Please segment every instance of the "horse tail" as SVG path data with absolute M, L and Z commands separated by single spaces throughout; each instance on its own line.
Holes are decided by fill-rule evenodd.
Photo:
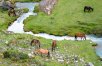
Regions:
M 52 46 L 52 50 L 53 52 L 53 48 Z
M 30 44 L 32 47 L 33 40 L 32 40 Z

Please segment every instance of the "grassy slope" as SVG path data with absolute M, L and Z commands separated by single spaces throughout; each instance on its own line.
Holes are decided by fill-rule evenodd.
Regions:
M 47 48 L 45 49 L 50 48 L 51 48 L 51 44 L 50 46 L 52 40 L 47 40 L 43 38 L 38 37 L 34 37 L 30 35 L 20 34 L 7 35 L 3 33 L 0 32 L 0 62 L 3 64 L 0 64 L 0 66 L 15 65 L 15 64 L 20 65 L 28 66 L 26 65 L 29 64 L 33 64 L 35 61 L 38 62 L 39 65 L 40 63 L 43 64 L 43 63 L 47 65 L 45 66 L 54 66 L 52 65 L 57 66 L 64 66 L 67 64 L 65 63 L 63 64 L 62 62 L 62 64 L 56 61 L 57 60 L 52 60 L 50 59 L 47 63 L 44 58 L 42 58 L 39 56 L 35 56 L 35 58 L 22 61 L 13 61 L 9 59 L 6 59 L 2 58 L 2 52 L 6 50 L 8 46 L 9 49 L 10 47 L 18 49 L 21 48 L 25 49 L 23 50 L 18 50 L 25 53 L 31 52 L 27 49 L 32 48 L 29 44 L 30 44 L 30 41 L 34 38 L 39 39 L 41 42 L 41 47 L 43 48 Z M 84 58 L 85 62 L 91 62 L 96 66 L 100 66 L 102 65 L 100 61 L 98 59 L 95 53 L 94 49 L 90 43 L 90 41 L 86 40 L 88 41 L 69 41 L 63 40 L 65 41 L 58 41 L 57 44 L 58 49 L 56 50 L 61 52 L 59 53 L 68 54 L 69 56 L 75 54 L 73 55 L 77 55 L 81 58 Z M 18 42 L 14 45 L 11 45 L 11 43 L 9 43 L 13 40 L 15 40 Z M 74 63 L 72 62 L 67 65 L 69 66 L 74 66 Z M 4 43 L 8 41 L 9 47 L 6 43 Z M 66 52 L 64 48 L 66 48 L 67 51 Z M 83 66 L 80 64 L 79 62 L 79 66 Z
M 72 35 L 76 32 L 85 32 L 89 34 L 90 33 L 92 32 L 90 31 L 97 27 L 97 29 L 101 28 L 102 22 L 102 6 L 101 8 L 102 4 L 101 3 L 102 1 L 100 0 L 99 1 L 93 0 L 89 1 L 89 0 L 82 1 L 84 0 L 74 0 L 76 1 L 70 0 L 59 0 L 53 11 L 51 15 L 49 16 L 41 12 L 39 12 L 37 16 L 31 16 L 27 19 L 25 21 L 25 31 L 33 31 L 34 33 L 45 32 L 50 34 L 59 35 L 63 35 L 67 34 Z M 94 9 L 94 11 L 90 13 L 84 13 L 83 8 L 87 5 L 92 6 Z
M 3 11 L 0 7 L 0 31 L 5 30 L 6 30 L 11 23 L 14 22 L 17 17 L 10 17 L 8 16 L 8 12 L 4 10 Z

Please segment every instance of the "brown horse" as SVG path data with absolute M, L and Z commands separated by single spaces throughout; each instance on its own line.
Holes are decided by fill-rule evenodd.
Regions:
M 54 51 L 57 45 L 56 40 L 53 40 L 52 43 L 52 51 Z
M 8 11 L 8 15 L 10 16 L 13 15 L 11 16 L 16 16 L 16 14 L 14 8 L 10 8 Z
M 37 54 L 41 54 L 42 57 L 42 54 L 47 54 L 47 57 L 50 57 L 50 53 L 49 50 L 45 49 L 38 49 L 34 51 L 35 56 Z
M 34 45 L 35 45 L 37 49 L 40 48 L 40 41 L 36 39 L 33 39 L 30 44 L 31 46 Z
M 81 39 L 86 40 L 86 37 L 84 33 L 79 33 L 81 32 L 75 34 L 75 40 L 77 40 L 77 36 L 78 37 L 82 38 L 80 39 L 83 40 Z

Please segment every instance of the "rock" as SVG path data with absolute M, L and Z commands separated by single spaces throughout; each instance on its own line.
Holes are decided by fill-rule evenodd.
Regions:
M 62 59 L 58 59 L 58 63 L 59 62 L 63 63 L 65 61 Z
M 42 0 L 39 5 L 40 5 L 40 10 L 44 12 L 49 15 L 50 15 L 52 10 L 54 7 L 54 6 L 57 2 L 57 0 Z
M 94 66 L 93 63 L 89 62 L 89 64 L 90 66 Z
M 5 44 L 8 44 L 10 42 L 6 41 Z
M 28 53 L 29 58 L 33 58 L 35 56 L 31 53 Z
M 1 65 L 3 63 L 1 62 L 0 62 Z

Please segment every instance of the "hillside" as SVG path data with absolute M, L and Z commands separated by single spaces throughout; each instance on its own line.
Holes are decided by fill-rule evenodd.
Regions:
M 99 61 L 98 57 L 96 56 L 95 49 L 91 45 L 95 43 L 90 43 L 90 40 L 84 41 L 71 41 L 69 40 L 57 41 L 57 47 L 55 51 L 53 53 L 51 50 L 51 44 L 52 40 L 48 40 L 40 37 L 33 37 L 32 35 L 22 34 L 9 34 L 1 32 L 0 33 L 0 66 L 11 66 L 9 65 L 16 66 L 14 65 L 21 66 L 29 66 L 27 65 L 32 66 L 75 66 L 76 63 L 79 66 L 84 66 L 84 65 L 89 63 L 89 62 L 93 64 L 95 66 L 100 66 L 102 65 L 101 61 Z M 35 47 L 30 45 L 30 43 L 32 39 L 36 39 L 40 40 L 41 44 L 41 48 L 48 49 L 49 49 L 51 56 L 49 59 L 44 55 L 43 54 L 43 58 L 40 54 L 38 55 L 33 54 L 33 57 L 28 58 L 24 55 L 23 54 L 25 53 L 27 55 L 34 51 L 34 49 Z M 4 57 L 4 52 L 6 51 L 10 53 L 11 57 L 5 58 Z M 76 56 L 77 58 L 77 60 L 73 60 L 75 59 Z M 19 56 L 18 54 L 17 56 L 18 52 L 20 52 Z M 64 60 L 65 61 L 60 61 L 60 60 Z M 22 57 L 21 59 L 18 57 Z M 8 56 L 7 53 L 6 56 Z M 28 59 L 25 59 L 26 58 Z M 79 62 L 76 62 L 77 61 Z

